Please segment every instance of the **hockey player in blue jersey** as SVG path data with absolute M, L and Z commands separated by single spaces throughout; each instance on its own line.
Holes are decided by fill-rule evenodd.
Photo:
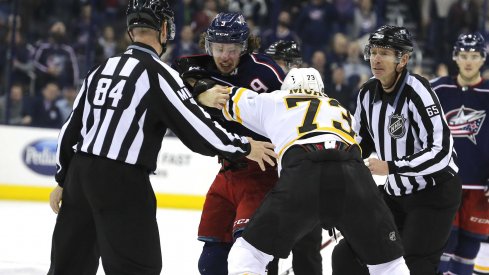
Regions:
M 244 135 L 262 141 L 267 139 L 235 122 L 226 121 L 222 116 L 221 110 L 229 97 L 229 86 L 245 87 L 259 93 L 267 93 L 279 89 L 284 78 L 284 71 L 268 55 L 253 53 L 260 47 L 258 38 L 249 34 L 249 28 L 243 16 L 238 13 L 220 13 L 214 18 L 206 32 L 201 35 L 200 45 L 208 54 L 183 57 L 176 60 L 173 67 L 179 72 L 196 99 L 224 128 L 231 132 Z M 205 242 L 199 261 L 199 272 L 203 275 L 227 275 L 227 256 L 232 243 L 241 233 L 267 193 L 274 187 L 278 180 L 276 168 L 268 165 L 264 172 L 255 164 L 244 159 L 231 161 L 219 156 L 222 167 L 211 186 L 206 196 L 198 232 L 198 239 Z M 321 234 L 314 234 L 309 238 L 304 238 L 293 264 L 295 275 L 322 275 L 322 261 L 320 253 Z
M 489 232 L 489 204 L 488 200 L 489 158 L 489 123 L 486 117 L 489 111 L 489 80 L 482 79 L 480 69 L 486 60 L 486 47 L 484 38 L 478 33 L 460 35 L 454 46 L 453 53 L 453 59 L 457 64 L 459 71 L 455 77 L 441 77 L 431 81 L 432 88 L 437 94 L 445 114 L 446 119 L 454 139 L 454 146 L 458 154 L 459 173 L 463 184 L 463 194 L 462 203 L 455 218 L 451 234 L 440 263 L 439 271 L 445 274 L 469 275 L 473 273 L 474 262 L 482 241 L 488 238 Z

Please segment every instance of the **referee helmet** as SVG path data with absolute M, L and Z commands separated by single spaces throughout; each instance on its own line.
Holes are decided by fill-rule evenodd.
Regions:
M 413 51 L 413 44 L 412 37 L 409 31 L 404 27 L 392 26 L 388 25 L 384 25 L 369 35 L 368 43 L 365 47 L 364 52 L 364 58 L 366 61 L 370 59 L 370 49 L 375 47 L 384 48 L 390 48 L 395 50 L 399 61 L 403 54 L 407 54 L 410 55 Z
M 167 40 L 173 40 L 175 35 L 174 13 L 166 0 L 129 0 L 128 7 L 126 12 L 127 18 L 127 28 L 130 30 L 137 27 L 144 28 L 150 28 L 161 32 L 161 27 L 164 20 L 167 22 Z

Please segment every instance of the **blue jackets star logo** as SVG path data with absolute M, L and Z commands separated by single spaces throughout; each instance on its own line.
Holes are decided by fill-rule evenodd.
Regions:
M 476 136 L 479 132 L 485 119 L 486 115 L 486 111 L 478 111 L 470 108 L 466 108 L 463 104 L 459 109 L 455 109 L 450 111 L 446 114 L 446 118 L 453 137 L 466 137 L 472 142 L 476 145 Z

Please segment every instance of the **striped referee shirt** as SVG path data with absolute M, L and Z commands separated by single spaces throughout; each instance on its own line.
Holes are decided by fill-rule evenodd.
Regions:
M 160 60 L 153 48 L 141 43 L 134 43 L 122 54 L 108 59 L 105 63 L 89 72 L 75 100 L 73 112 L 61 129 L 58 141 L 56 181 L 62 187 L 69 163 L 76 150 L 90 154 L 141 166 L 150 171 L 155 171 L 157 157 L 165 133 L 168 127 L 176 134 L 185 145 L 195 152 L 210 156 L 220 154 L 232 159 L 246 155 L 250 149 L 248 141 L 244 138 L 228 132 L 210 119 L 209 115 L 198 105 L 185 86 L 178 73 Z
M 355 116 L 354 129 L 357 133 L 357 141 L 362 148 L 363 158 L 369 157 L 372 152 L 376 152 L 380 160 L 388 161 L 389 173 L 387 177 L 386 192 L 391 195 L 401 196 L 413 193 L 451 179 L 458 172 L 458 168 L 454 161 L 456 154 L 453 148 L 453 139 L 444 117 L 440 103 L 436 95 L 431 89 L 428 81 L 419 75 L 412 75 L 404 70 L 393 92 L 385 94 L 379 80 L 372 78 L 363 85 L 358 95 Z

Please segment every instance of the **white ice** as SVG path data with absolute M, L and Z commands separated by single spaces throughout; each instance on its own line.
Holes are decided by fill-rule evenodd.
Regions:
M 0 275 L 37 275 L 46 274 L 49 268 L 50 261 L 51 239 L 56 216 L 51 210 L 47 202 L 41 203 L 30 202 L 0 201 Z M 162 251 L 163 263 L 162 274 L 171 275 L 199 275 L 197 265 L 203 242 L 196 241 L 197 230 L 201 211 L 177 210 L 163 209 L 159 208 L 157 214 Z M 334 243 L 322 250 L 323 260 L 323 274 L 331 274 L 330 257 Z M 281 260 L 279 274 L 281 274 L 291 266 L 291 259 Z M 323 241 L 329 239 L 328 234 L 324 232 Z M 98 275 L 104 273 L 100 264 Z

